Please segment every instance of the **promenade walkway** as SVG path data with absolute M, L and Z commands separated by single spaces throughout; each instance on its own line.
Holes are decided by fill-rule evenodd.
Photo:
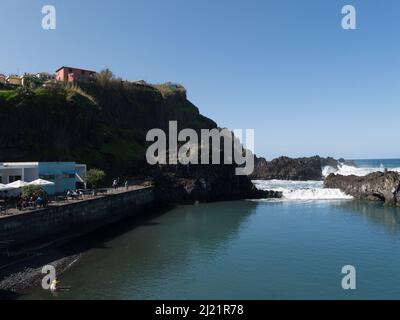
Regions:
M 53 200 L 51 200 L 45 208 L 39 207 L 34 208 L 34 207 L 25 208 L 24 210 L 20 210 L 14 207 L 9 208 L 5 211 L 0 213 L 0 219 L 7 217 L 16 215 L 36 212 L 51 207 L 56 207 L 63 206 L 75 203 L 87 201 L 108 196 L 115 194 L 119 194 L 136 190 L 144 189 L 150 187 L 150 185 L 146 185 L 134 185 L 126 187 L 109 188 L 99 189 L 97 195 L 91 194 L 85 194 L 80 197 L 75 199 L 64 197 L 57 197 Z

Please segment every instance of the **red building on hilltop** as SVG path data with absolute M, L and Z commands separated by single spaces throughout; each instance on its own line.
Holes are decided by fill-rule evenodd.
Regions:
M 67 67 L 63 66 L 56 71 L 56 79 L 57 81 L 70 82 L 90 82 L 96 72 L 89 70 Z

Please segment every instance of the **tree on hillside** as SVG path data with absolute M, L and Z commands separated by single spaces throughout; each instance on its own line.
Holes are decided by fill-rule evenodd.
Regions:
M 104 86 L 108 84 L 112 81 L 115 80 L 115 76 L 112 71 L 107 68 L 107 69 L 102 70 L 98 73 L 95 76 L 96 83 L 102 86 Z
M 34 93 L 31 88 L 22 86 L 20 86 L 15 90 L 16 94 L 16 99 L 17 103 L 16 107 L 19 107 L 30 102 L 34 95 Z
M 86 177 L 86 182 L 94 189 L 96 189 L 100 187 L 106 175 L 105 172 L 99 169 L 91 169 L 87 172 Z

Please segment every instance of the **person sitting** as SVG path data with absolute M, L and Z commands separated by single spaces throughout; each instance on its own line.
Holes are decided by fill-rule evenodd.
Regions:
M 44 207 L 44 199 L 40 196 L 38 196 L 36 200 L 36 205 L 40 207 Z
M 24 209 L 24 202 L 22 198 L 17 202 L 17 208 L 20 212 L 21 211 Z
M 32 195 L 29 199 L 28 204 L 28 206 L 35 208 L 36 208 L 36 198 L 33 196 Z
M 75 191 L 73 191 L 71 195 L 72 199 L 77 199 L 78 197 L 78 193 Z
M 0 200 L 0 212 L 3 212 L 3 210 L 6 214 L 7 210 L 7 204 L 5 200 Z

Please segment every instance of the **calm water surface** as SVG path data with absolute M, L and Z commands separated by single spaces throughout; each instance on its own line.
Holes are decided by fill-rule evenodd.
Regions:
M 238 201 L 178 207 L 164 214 L 135 225 L 124 223 L 97 236 L 82 259 L 61 277 L 62 285 L 71 286 L 71 291 L 60 293 L 55 297 L 39 288 L 35 288 L 22 297 L 29 299 L 306 299 L 315 298 L 319 299 L 400 298 L 400 210 L 376 203 L 353 201 L 318 201 L 264 202 Z M 341 289 L 341 267 L 349 263 L 357 268 L 357 290 L 345 291 Z

